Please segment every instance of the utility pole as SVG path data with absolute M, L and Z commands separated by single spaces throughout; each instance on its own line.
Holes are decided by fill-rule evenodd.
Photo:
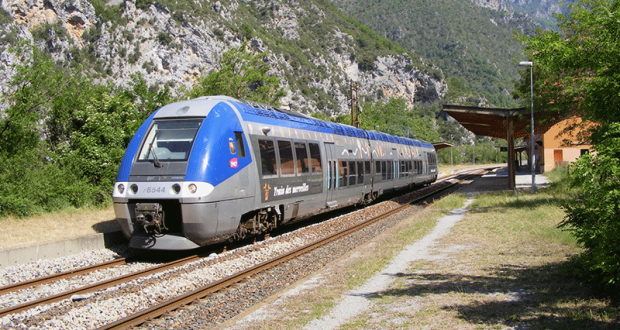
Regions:
M 357 111 L 358 109 L 358 83 L 353 81 L 351 78 L 350 85 L 350 89 L 351 111 L 351 125 L 358 128 L 360 127 L 360 124 Z

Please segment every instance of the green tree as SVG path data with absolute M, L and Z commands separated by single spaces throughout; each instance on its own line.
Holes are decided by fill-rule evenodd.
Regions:
M 620 122 L 620 116 L 620 79 L 620 26 L 617 22 L 620 18 L 620 0 L 579 0 L 569 5 L 570 13 L 566 16 L 558 16 L 560 31 L 538 31 L 538 35 L 534 37 L 521 36 L 522 41 L 527 44 L 524 52 L 534 62 L 534 77 L 539 77 L 535 82 L 534 89 L 536 93 L 535 108 L 562 114 L 577 113 L 584 118 L 598 122 Z M 522 98 L 529 94 L 529 73 L 524 70 L 515 95 Z
M 278 105 L 278 99 L 286 94 L 279 84 L 279 78 L 268 74 L 270 67 L 266 61 L 267 53 L 263 53 L 253 54 L 247 50 L 247 44 L 243 43 L 241 47 L 231 49 L 224 53 L 221 63 L 222 67 L 203 78 L 189 93 L 190 97 L 197 97 L 207 95 L 227 95 L 235 98 L 246 99 L 262 103 Z
M 534 77 L 539 77 L 535 84 L 535 108 L 562 115 L 578 114 L 585 118 L 602 124 L 592 131 L 591 141 L 595 144 L 596 154 L 580 158 L 571 172 L 572 185 L 579 193 L 579 198 L 563 205 L 568 214 L 560 227 L 572 232 L 586 249 L 578 259 L 581 274 L 607 289 L 620 290 L 620 212 L 620 135 L 620 44 L 620 0 L 579 0 L 568 6 L 569 14 L 563 18 L 558 16 L 560 31 L 538 31 L 537 35 L 531 38 L 521 37 L 527 43 L 526 54 L 534 63 Z M 516 95 L 522 97 L 529 91 L 529 73 L 524 71 Z
M 360 121 L 362 129 L 374 130 L 397 136 L 421 139 L 428 141 L 435 141 L 439 140 L 439 135 L 433 127 L 433 118 L 424 117 L 417 108 L 412 110 L 407 109 L 406 102 L 404 99 L 392 98 L 386 101 L 379 100 L 374 103 L 367 103 L 362 106 L 362 111 L 360 115 Z
M 13 92 L 4 96 L 9 106 L 0 120 L 0 175 L 0 215 L 12 214 L 19 216 L 71 207 L 80 207 L 86 205 L 98 205 L 110 200 L 109 196 L 114 182 L 120 161 L 132 136 L 146 117 L 170 99 L 168 88 L 149 87 L 141 76 L 134 76 L 129 88 L 121 89 L 111 83 L 107 85 L 96 85 L 78 71 L 70 71 L 54 64 L 50 57 L 28 47 L 13 50 L 25 57 L 24 63 L 16 68 L 18 73 L 12 80 Z
M 57 71 L 49 57 L 44 56 L 34 47 L 23 47 L 14 50 L 17 55 L 28 59 L 25 65 L 16 67 L 17 73 L 11 83 L 15 91 L 10 94 L 4 96 L 11 105 L 0 118 L 0 154 L 5 157 L 12 157 L 25 150 L 38 148 L 43 133 L 38 124 L 39 121 L 46 117 L 46 107 L 56 94 L 51 87 L 56 86 L 61 88 L 64 84 L 62 74 Z

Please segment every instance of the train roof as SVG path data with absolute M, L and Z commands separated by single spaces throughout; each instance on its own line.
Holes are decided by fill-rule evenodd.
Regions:
M 238 107 L 245 115 L 262 117 L 268 120 L 259 120 L 268 123 L 272 119 L 287 121 L 300 128 L 316 131 L 330 133 L 338 135 L 382 141 L 433 149 L 433 145 L 424 141 L 394 136 L 379 132 L 359 129 L 352 126 L 329 122 L 317 119 L 291 110 L 287 110 L 251 101 L 243 100 L 235 100 Z
M 226 96 L 207 96 L 190 100 L 173 103 L 160 108 L 155 115 L 155 118 L 166 118 L 182 116 L 186 117 L 205 116 L 211 108 L 222 102 L 230 102 L 239 110 L 244 120 L 268 124 L 283 125 L 282 121 L 286 122 L 286 126 L 295 128 L 358 138 L 389 142 L 425 148 L 434 148 L 432 144 L 424 141 L 394 136 L 379 132 L 359 129 L 352 126 L 324 121 L 295 111 L 282 109 L 272 106 L 252 101 L 237 99 Z

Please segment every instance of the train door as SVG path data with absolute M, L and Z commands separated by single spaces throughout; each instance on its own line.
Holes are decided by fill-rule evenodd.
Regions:
M 338 162 L 335 156 L 335 147 L 334 143 L 329 143 L 325 142 L 325 147 L 327 163 L 327 173 L 326 177 L 327 183 L 327 187 L 326 202 L 329 207 L 334 207 L 338 205 L 336 198 L 336 194 L 338 185 Z

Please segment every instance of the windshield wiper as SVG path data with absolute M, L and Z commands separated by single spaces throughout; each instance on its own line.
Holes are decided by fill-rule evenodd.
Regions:
M 152 147 L 154 142 L 157 137 L 157 132 L 152 142 L 149 145 L 149 150 L 147 154 L 151 154 L 153 157 L 153 162 L 155 167 L 159 168 L 163 167 L 163 166 L 156 155 L 154 150 Z
M 163 167 L 163 164 L 159 161 L 157 156 L 156 155 L 154 150 L 152 149 L 151 148 L 151 153 L 153 157 L 153 162 L 155 167 L 159 168 Z

